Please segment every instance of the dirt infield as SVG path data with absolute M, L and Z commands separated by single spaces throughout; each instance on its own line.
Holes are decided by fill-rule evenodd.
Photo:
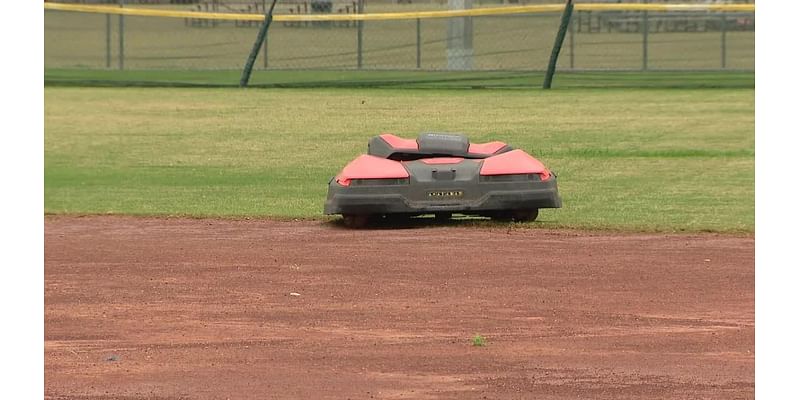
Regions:
M 45 224 L 45 388 L 46 398 L 202 399 L 283 398 L 322 399 L 395 399 L 754 398 L 754 238 L 715 235 L 615 234 L 446 225 L 417 229 L 346 230 L 329 223 L 250 220 L 159 219 L 124 217 L 47 217 Z M 487 339 L 484 347 L 472 346 L 472 338 L 479 334 Z

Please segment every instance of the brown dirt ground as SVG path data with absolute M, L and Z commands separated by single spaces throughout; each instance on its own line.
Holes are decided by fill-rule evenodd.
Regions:
M 395 399 L 754 398 L 754 237 L 723 235 L 613 234 L 592 232 L 464 226 L 459 223 L 412 229 L 347 230 L 330 223 L 313 221 L 226 220 L 47 216 L 45 224 L 45 392 L 47 398 L 202 399 L 282 398 L 325 399 Z M 488 340 L 485 347 L 472 346 L 471 339 L 478 333 Z

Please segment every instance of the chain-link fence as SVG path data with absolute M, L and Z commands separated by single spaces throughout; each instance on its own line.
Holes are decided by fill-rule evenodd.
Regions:
M 261 70 L 411 70 L 540 71 L 545 69 L 559 24 L 560 12 L 446 18 L 351 21 L 274 21 L 255 67 Z M 585 11 L 575 10 L 557 67 L 560 71 L 575 70 L 754 70 L 754 13 L 722 11 Z M 138 70 L 240 70 L 253 44 L 260 22 L 110 15 L 46 10 L 45 15 L 45 69 Z M 280 0 L 275 15 L 407 12 L 502 6 L 501 1 L 459 0 L 309 0 Z M 262 14 L 269 3 L 265 0 L 238 1 L 204 0 L 141 1 L 135 3 L 128 1 L 85 1 L 81 3 L 112 3 L 123 7 L 233 13 Z M 513 5 L 554 2 L 517 0 Z

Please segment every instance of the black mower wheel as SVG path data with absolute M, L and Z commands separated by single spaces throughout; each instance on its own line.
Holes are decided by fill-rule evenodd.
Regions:
M 383 221 L 389 224 L 401 224 L 409 222 L 409 221 L 412 216 L 411 214 L 399 213 L 385 214 Z
M 537 209 L 533 209 L 529 210 L 518 210 L 513 213 L 513 220 L 520 222 L 531 222 L 536 220 L 538 216 L 539 210 Z
M 517 210 L 498 212 L 491 215 L 491 218 L 495 220 L 508 222 L 512 221 L 521 222 L 530 222 L 535 221 L 538 216 L 539 209 L 530 209 L 528 210 Z
M 435 221 L 440 222 L 445 222 L 451 219 L 452 217 L 452 213 L 446 212 L 439 212 L 434 214 Z
M 356 229 L 360 229 L 366 227 L 370 223 L 371 219 L 369 215 L 357 214 L 359 215 L 351 214 L 342 215 L 343 221 L 345 226 L 349 228 Z

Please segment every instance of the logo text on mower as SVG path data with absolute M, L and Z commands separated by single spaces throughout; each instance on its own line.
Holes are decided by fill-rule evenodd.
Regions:
M 462 197 L 463 195 L 463 191 L 458 190 L 456 191 L 432 191 L 428 192 L 428 197 L 431 198 L 451 198 Z

